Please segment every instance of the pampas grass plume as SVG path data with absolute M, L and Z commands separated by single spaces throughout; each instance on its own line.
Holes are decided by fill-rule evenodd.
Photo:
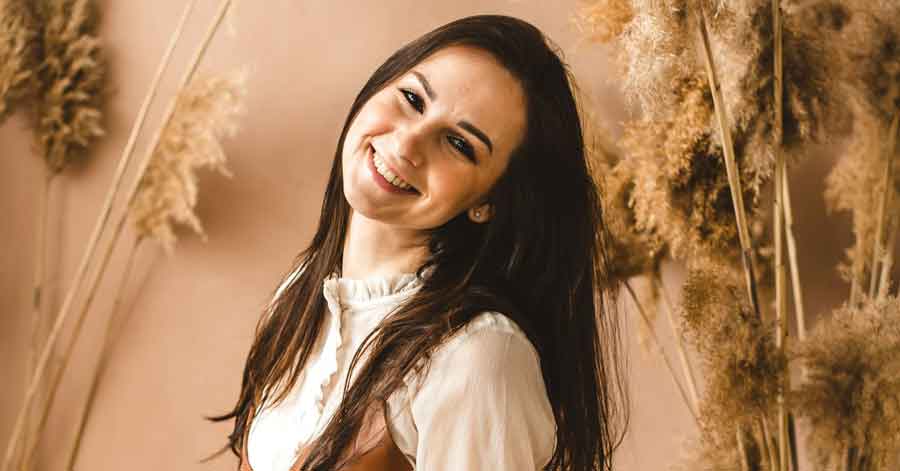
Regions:
M 834 9 L 840 9 L 842 22 L 839 26 L 835 42 L 836 56 L 843 61 L 840 68 L 843 79 L 847 81 L 868 109 L 863 110 L 873 114 L 886 126 L 900 107 L 900 38 L 900 3 L 893 1 L 844 0 Z
M 632 9 L 631 0 L 581 0 L 577 6 L 573 21 L 580 34 L 592 42 L 605 43 L 610 41 L 621 35 L 628 23 L 633 19 L 634 13 Z
M 887 470 L 900 468 L 900 456 L 897 451 L 900 447 L 900 301 L 895 296 L 879 301 L 867 300 L 861 307 L 853 308 L 846 304 L 820 323 L 805 342 L 794 347 L 792 356 L 803 363 L 808 370 L 808 378 L 791 397 L 795 412 L 809 420 L 812 426 L 807 440 L 820 468 L 833 467 L 841 464 L 848 446 L 860 448 L 865 466 L 853 467 L 862 470 Z
M 851 281 L 854 276 L 859 276 L 869 272 L 871 267 L 871 256 L 876 226 L 878 195 L 871 190 L 880 186 L 880 179 L 883 169 L 881 163 L 881 125 L 870 115 L 858 113 L 853 125 L 853 135 L 841 157 L 836 163 L 826 178 L 825 200 L 830 211 L 849 211 L 852 216 L 852 229 L 856 243 L 853 247 L 847 250 L 847 262 L 839 265 L 839 271 L 844 279 Z M 856 275 L 851 267 L 856 264 Z M 864 284 L 866 280 L 861 279 L 857 282 Z
M 72 161 L 82 157 L 90 143 L 95 139 L 105 134 L 100 107 L 106 75 L 106 61 L 102 53 L 101 43 L 96 34 L 99 18 L 98 10 L 92 0 L 36 0 L 37 15 L 42 23 L 41 60 L 37 72 L 38 86 L 35 107 L 35 126 L 37 141 L 49 168 L 54 173 L 62 172 Z
M 683 330 L 687 339 L 702 355 L 708 380 L 705 400 L 706 418 L 725 428 L 723 433 L 733 433 L 733 424 L 757 414 L 768 414 L 774 405 L 779 385 L 787 367 L 786 358 L 775 345 L 774 327 L 757 316 L 749 306 L 738 273 L 712 266 L 690 271 L 683 287 Z
M 173 251 L 176 240 L 173 223 L 186 224 L 206 240 L 205 233 L 199 220 L 194 211 L 198 195 L 196 169 L 202 167 L 211 168 L 228 177 L 233 176 L 226 166 L 226 156 L 219 141 L 220 137 L 233 135 L 236 131 L 236 119 L 244 110 L 243 102 L 247 72 L 243 69 L 226 76 L 197 77 L 179 94 L 174 114 L 162 134 L 161 139 L 141 180 L 135 198 L 129 208 L 129 216 L 138 235 L 150 237 L 158 241 L 170 255 Z
M 29 59 L 33 52 L 35 34 L 31 26 L 31 15 L 23 2 L 16 0 L 0 0 L 0 124 L 11 113 L 13 105 L 27 93 L 29 82 L 33 75 Z

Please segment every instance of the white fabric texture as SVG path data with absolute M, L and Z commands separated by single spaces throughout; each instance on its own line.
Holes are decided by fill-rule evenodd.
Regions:
M 548 463 L 556 444 L 556 426 L 541 373 L 539 357 L 532 344 L 514 322 L 499 312 L 484 312 L 438 348 L 424 377 L 407 377 L 405 387 L 395 392 L 388 402 L 387 425 L 396 444 L 415 470 L 518 470 L 540 470 Z M 320 434 L 340 402 L 350 362 L 363 340 L 387 314 L 421 287 L 422 281 L 413 273 L 357 279 L 343 278 L 334 273 L 324 281 L 323 292 L 329 312 L 319 349 L 315 351 L 286 399 L 274 407 L 268 403 L 258 408 L 250 426 L 247 446 L 248 462 L 254 471 L 289 471 L 301 447 Z M 292 282 L 296 277 L 295 272 L 284 284 Z

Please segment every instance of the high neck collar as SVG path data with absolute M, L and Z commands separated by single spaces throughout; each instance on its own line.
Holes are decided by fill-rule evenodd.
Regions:
M 423 285 L 423 279 L 418 278 L 415 273 L 401 273 L 386 275 L 376 275 L 361 279 L 342 277 L 337 269 L 324 280 L 323 288 L 325 296 L 333 303 L 352 308 L 366 305 L 390 302 L 395 302 L 411 294 Z M 433 271 L 432 267 L 422 273 L 426 278 Z

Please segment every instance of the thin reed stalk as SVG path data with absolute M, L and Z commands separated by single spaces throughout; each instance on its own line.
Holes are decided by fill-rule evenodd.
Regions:
M 761 318 L 761 311 L 759 305 L 753 262 L 752 242 L 750 238 L 741 185 L 736 162 L 733 142 L 726 114 L 724 100 L 722 96 L 721 85 L 717 77 L 708 30 L 708 22 L 704 8 L 699 7 L 699 28 L 707 77 L 713 100 L 714 109 L 721 139 L 737 228 L 742 251 L 742 261 L 749 302 L 756 316 Z M 743 471 L 748 471 L 750 459 L 744 446 L 740 426 L 736 424 L 736 434 L 739 451 L 742 457 L 741 466 Z
M 773 83 L 774 105 L 773 151 L 775 155 L 774 234 L 775 246 L 774 268 L 775 278 L 775 306 L 777 323 L 776 328 L 776 346 L 784 352 L 787 348 L 788 326 L 786 307 L 786 282 L 784 256 L 784 185 L 786 178 L 785 161 L 783 149 L 783 24 L 782 26 L 780 0 L 772 0 L 771 4 L 774 39 L 774 63 Z M 789 387 L 789 374 L 784 376 L 777 398 L 779 423 L 778 430 L 779 458 L 778 462 L 780 471 L 788 471 L 788 415 L 784 396 Z
M 856 447 L 849 443 L 848 444 L 845 453 L 844 467 L 844 471 L 852 471 L 856 470 L 855 466 L 857 452 Z
M 802 290 L 802 286 L 800 282 L 799 267 L 797 255 L 797 248 L 794 233 L 794 226 L 789 184 L 789 179 L 786 172 L 783 173 L 783 184 L 782 188 L 783 192 L 785 227 L 785 234 L 787 239 L 788 257 L 791 276 L 791 282 L 798 333 L 798 339 L 802 341 L 806 339 L 805 312 Z
M 31 316 L 32 320 L 31 342 L 26 373 L 26 380 L 23 382 L 26 394 L 29 381 L 36 368 L 38 355 L 41 350 L 45 320 L 43 301 L 46 297 L 44 285 L 45 281 L 46 247 L 48 216 L 49 195 L 56 173 L 45 167 L 41 180 L 41 186 L 38 191 L 39 195 L 39 209 L 35 219 L 36 235 L 37 242 L 35 250 L 33 273 Z M 28 449 L 30 443 L 37 440 L 31 427 L 31 421 L 36 418 L 36 411 L 33 407 L 27 413 L 25 426 L 26 434 L 22 449 L 23 452 Z M 20 459 L 26 459 L 28 454 L 24 454 Z
M 638 311 L 640 317 L 645 325 L 652 343 L 656 348 L 657 352 L 662 359 L 672 380 L 679 392 L 688 410 L 699 428 L 702 428 L 697 413 L 693 408 L 690 400 L 682 384 L 678 379 L 671 361 L 665 352 L 644 308 L 629 283 L 627 281 L 623 283 Z
M 724 100 L 722 96 L 721 85 L 717 77 L 709 37 L 706 14 L 702 6 L 699 10 L 699 27 L 702 43 L 706 69 L 722 144 L 730 190 L 731 194 L 742 252 L 742 261 L 750 304 L 757 316 L 761 318 L 752 258 L 752 242 L 750 237 L 740 180 L 736 163 L 733 142 L 730 129 L 726 115 Z
M 669 323 L 674 335 L 676 341 L 676 345 L 684 374 L 692 402 L 695 411 L 699 411 L 700 402 L 693 370 L 685 348 L 680 327 L 675 320 L 674 313 L 674 308 L 662 278 L 658 273 L 655 273 L 656 281 L 660 289 L 661 295 Z
M 750 471 L 749 461 L 750 461 L 746 448 L 744 444 L 743 435 L 740 424 L 735 424 L 736 442 L 738 447 L 738 451 L 741 458 L 740 462 L 741 470 L 744 471 Z
M 788 411 L 788 435 L 790 456 L 791 460 L 790 464 L 793 471 L 799 471 L 798 446 L 796 436 L 796 425 L 794 413 L 793 411 Z
M 862 291 L 861 285 L 864 274 L 864 265 L 863 242 L 862 238 L 858 233 L 855 243 L 853 260 L 851 278 L 851 284 L 849 298 L 849 304 L 853 307 L 860 307 Z
M 870 276 L 869 297 L 874 299 L 879 285 L 879 264 L 884 261 L 886 254 L 882 253 L 886 245 L 884 240 L 885 224 L 889 217 L 893 220 L 893 215 L 888 216 L 887 212 L 891 205 L 892 196 L 894 192 L 892 185 L 892 177 L 898 129 L 898 122 L 900 122 L 900 110 L 894 113 L 890 127 L 887 144 L 884 151 L 885 157 L 885 164 L 881 187 L 876 188 L 882 191 L 878 202 L 877 219 Z
M 65 471 L 73 471 L 89 417 L 94 405 L 99 384 L 106 369 L 110 355 L 109 351 L 112 345 L 114 337 L 112 332 L 113 326 L 117 324 L 118 317 L 125 314 L 120 314 L 124 291 L 131 274 L 135 258 L 141 243 L 145 238 L 139 235 L 135 240 L 129 253 L 125 268 L 118 287 L 111 314 L 107 320 L 106 327 L 101 344 L 102 346 L 97 366 L 95 368 L 87 398 L 78 418 L 77 431 L 68 454 Z
M 23 469 L 29 470 L 31 461 L 34 457 L 40 437 L 45 427 L 57 393 L 63 379 L 77 343 L 78 333 L 83 327 L 90 302 L 96 294 L 96 288 L 99 283 L 95 283 L 88 295 L 89 302 L 84 305 L 73 329 L 74 333 L 71 338 L 61 358 L 61 362 L 52 378 L 48 393 L 47 401 L 43 405 L 40 417 L 35 433 L 35 440 L 25 451 Z M 104 255 L 103 265 L 104 267 L 111 257 L 112 251 L 107 251 Z
M 772 436 L 768 422 L 768 421 L 764 415 L 759 418 L 763 432 L 763 439 L 766 451 L 769 457 L 771 465 L 769 469 L 773 470 L 779 468 L 780 468 L 779 456 L 774 447 L 774 439 Z
M 771 453 L 771 449 L 766 442 L 767 437 L 764 430 L 759 422 L 757 421 L 751 427 L 754 433 L 754 437 L 758 436 L 762 438 L 759 439 L 763 446 L 763 450 L 760 454 L 761 458 L 761 465 L 762 469 L 772 470 L 776 468 L 775 461 L 775 455 Z
M 29 385 L 7 446 L 2 467 L 2 471 L 9 471 L 15 450 L 17 447 L 24 428 L 24 418 L 32 403 L 38 386 L 45 372 L 53 348 L 58 339 L 76 294 L 86 275 L 89 263 L 92 259 L 111 212 L 114 201 L 123 180 L 124 172 L 128 165 L 141 128 L 146 120 L 146 115 L 158 89 L 162 76 L 170 61 L 172 53 L 182 33 L 187 19 L 196 1 L 191 0 L 186 6 L 183 14 L 159 65 L 147 95 L 139 111 L 114 176 L 112 184 L 107 194 L 99 217 L 94 227 L 86 250 L 80 262 L 62 305 L 49 334 Z M 228 5 L 231 1 L 225 0 L 224 5 Z M 205 43 L 201 50 L 205 50 Z
M 882 300 L 886 298 L 888 293 L 888 289 L 891 281 L 890 274 L 893 264 L 893 259 L 896 248 L 898 236 L 898 232 L 900 232 L 900 218 L 895 214 L 891 221 L 893 221 L 889 232 L 887 245 L 884 258 L 882 261 L 880 278 L 877 299 Z

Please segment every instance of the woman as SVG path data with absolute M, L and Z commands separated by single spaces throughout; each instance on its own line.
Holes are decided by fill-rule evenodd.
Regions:
M 244 369 L 240 396 L 232 412 L 210 420 L 237 419 L 227 447 L 241 458 L 242 471 L 419 469 L 424 470 L 610 470 L 622 389 L 616 362 L 618 347 L 617 323 L 607 291 L 605 247 L 599 197 L 586 160 L 581 125 L 567 69 L 539 30 L 524 21 L 505 16 L 483 15 L 460 19 L 441 27 L 402 47 L 375 71 L 353 103 L 339 139 L 316 234 L 310 246 L 295 258 L 295 268 L 277 290 L 260 323 Z

